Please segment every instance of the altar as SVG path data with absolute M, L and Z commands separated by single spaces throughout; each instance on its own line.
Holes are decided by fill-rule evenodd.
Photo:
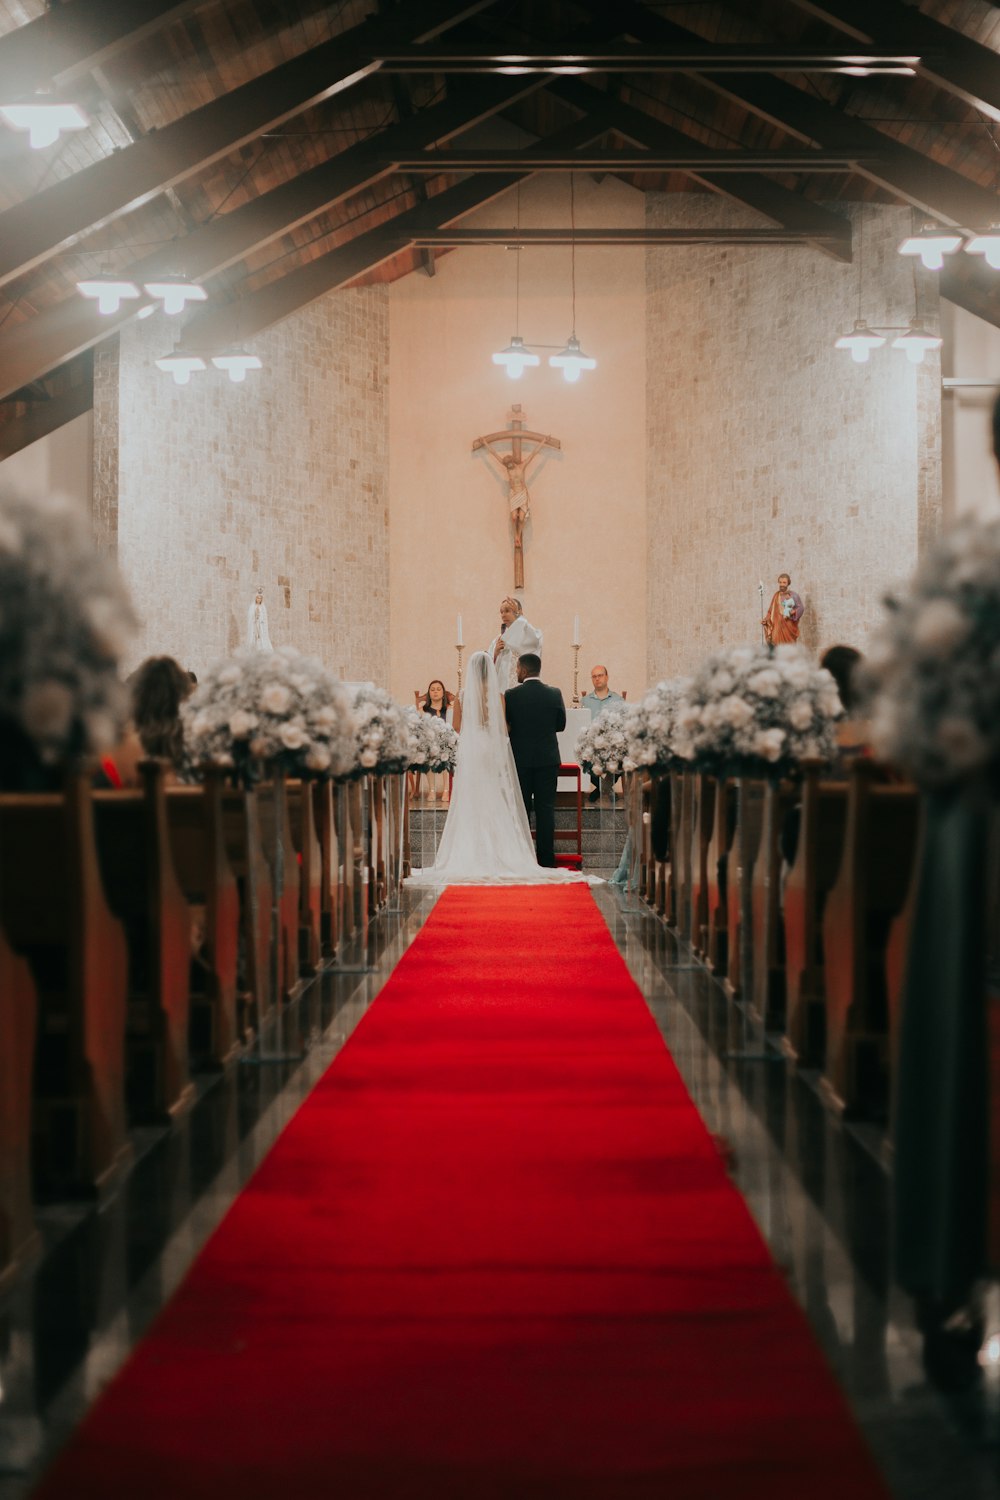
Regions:
M 589 709 L 567 708 L 567 726 L 558 736 L 560 759 L 563 764 L 577 764 L 576 744 L 581 732 L 589 727 L 592 721 Z

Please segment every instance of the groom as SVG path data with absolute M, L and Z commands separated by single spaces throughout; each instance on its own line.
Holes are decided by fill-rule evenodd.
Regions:
M 540 681 L 541 660 L 536 654 L 526 653 L 520 656 L 517 665 L 518 684 L 503 695 L 511 745 L 523 798 L 529 819 L 534 805 L 538 865 L 551 868 L 556 866 L 554 849 L 555 803 L 560 757 L 557 734 L 566 727 L 566 711 L 561 691 Z

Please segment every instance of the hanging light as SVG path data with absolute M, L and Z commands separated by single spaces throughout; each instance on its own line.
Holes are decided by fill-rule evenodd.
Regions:
M 834 348 L 850 350 L 854 363 L 863 364 L 869 361 L 871 351 L 886 344 L 886 338 L 872 329 L 864 318 L 860 318 L 855 321 L 852 332 L 837 338 Z
M 141 292 L 135 282 L 106 271 L 98 276 L 77 282 L 77 289 L 83 296 L 97 301 L 99 313 L 106 315 L 117 313 L 122 301 L 141 297 Z
M 549 356 L 548 362 L 551 368 L 562 368 L 564 379 L 569 383 L 578 383 L 582 370 L 595 370 L 598 361 L 585 355 L 581 349 L 576 333 L 575 236 L 575 200 L 574 175 L 571 171 L 570 180 L 571 257 L 572 332 L 564 348 L 556 354 Z
M 55 143 L 63 131 L 72 131 L 86 128 L 89 123 L 88 117 L 78 104 L 55 102 L 40 93 L 29 100 L 0 105 L 0 115 L 13 130 L 28 132 L 30 147 L 40 149 Z
M 549 356 L 549 366 L 556 368 L 562 368 L 564 379 L 571 384 L 579 380 L 581 371 L 594 369 L 598 366 L 596 359 L 586 356 L 582 351 L 575 332 L 570 335 L 565 347 L 557 354 Z
M 893 340 L 892 347 L 904 350 L 909 361 L 914 364 L 922 364 L 926 351 L 941 348 L 943 341 L 941 337 L 931 334 L 925 330 L 922 320 L 916 317 L 911 319 L 909 329 L 899 335 Z
M 906 238 L 899 246 L 899 254 L 906 256 L 919 256 L 927 270 L 940 270 L 943 266 L 945 255 L 954 253 L 962 245 L 962 236 L 958 233 L 941 229 L 932 224 L 927 224 L 917 233 Z
M 985 231 L 974 235 L 964 246 L 966 253 L 983 255 L 988 265 L 995 269 L 1000 270 L 1000 224 L 994 223 Z
M 177 386 L 181 386 L 189 384 L 192 372 L 205 370 L 207 366 L 201 356 L 185 354 L 175 349 L 174 353 L 158 358 L 155 362 L 157 367 L 171 374 Z
M 506 367 L 507 376 L 513 380 L 520 379 L 526 367 L 538 366 L 540 362 L 539 356 L 526 348 L 520 335 L 515 334 L 511 338 L 510 344 L 502 350 L 493 353 L 492 360 L 494 364 Z
M 144 282 L 144 289 L 148 295 L 162 301 L 164 314 L 175 315 L 182 312 L 188 301 L 204 301 L 208 298 L 205 288 L 182 277 L 175 277 L 153 282 Z
M 257 370 L 262 368 L 262 362 L 258 356 L 251 354 L 244 349 L 238 348 L 217 356 L 212 356 L 212 364 L 217 368 L 227 371 L 231 382 L 238 383 L 245 381 L 246 375 L 249 370 Z

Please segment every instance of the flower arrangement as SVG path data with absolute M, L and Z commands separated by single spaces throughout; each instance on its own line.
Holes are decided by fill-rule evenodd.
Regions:
M 390 774 L 407 770 L 411 756 L 411 744 L 408 723 L 404 712 L 387 691 L 368 684 L 362 684 L 354 687 L 352 705 L 355 721 L 355 733 L 351 775 L 358 777 L 369 773 Z
M 710 657 L 697 672 L 676 707 L 673 747 L 675 754 L 702 772 L 737 775 L 785 775 L 805 758 L 833 759 L 836 749 L 834 721 L 844 713 L 832 676 L 814 665 L 802 646 L 783 645 L 772 648 L 735 648 Z
M 61 496 L 23 497 L 6 490 L 0 492 L 0 728 L 2 781 L 14 790 L 43 781 L 46 767 L 96 754 L 116 743 L 127 709 L 127 693 L 117 674 L 118 662 L 137 624 L 117 567 L 95 547 L 87 520 L 75 503 Z
M 930 554 L 905 592 L 887 601 L 888 616 L 866 659 L 866 685 L 872 693 L 872 741 L 877 754 L 900 765 L 923 786 L 945 787 L 984 770 L 995 779 L 1000 775 L 1000 521 L 983 522 L 970 519 L 955 525 Z
M 626 704 L 617 702 L 604 709 L 578 737 L 576 751 L 579 763 L 588 774 L 599 777 L 616 776 L 636 768 L 629 756 L 629 744 L 626 729 Z
M 414 708 L 407 708 L 405 712 L 410 741 L 410 757 L 408 769 L 421 772 L 453 772 L 457 758 L 458 735 L 454 728 L 435 715 L 422 712 Z
M 214 664 L 182 708 L 186 749 L 193 768 L 206 765 L 233 768 L 242 781 L 253 781 L 267 764 L 295 777 L 321 777 L 341 775 L 350 769 L 354 758 L 354 721 L 345 689 L 316 658 L 304 656 L 292 648 L 282 647 L 272 653 L 243 652 Z
M 636 766 L 662 772 L 675 768 L 678 762 L 674 749 L 674 732 L 677 709 L 690 685 L 688 678 L 661 681 L 647 692 L 639 702 L 629 707 L 625 724 L 628 741 L 628 756 Z

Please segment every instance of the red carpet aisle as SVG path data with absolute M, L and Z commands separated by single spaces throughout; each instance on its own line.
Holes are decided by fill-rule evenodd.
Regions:
M 177 1295 L 42 1485 L 43 1496 L 160 1500 L 193 1497 L 467 1500 L 647 1497 L 674 1500 L 873 1500 L 886 1494 L 811 1335 L 711 1143 L 587 889 L 449 889 L 367 1017 L 216 1232 Z

